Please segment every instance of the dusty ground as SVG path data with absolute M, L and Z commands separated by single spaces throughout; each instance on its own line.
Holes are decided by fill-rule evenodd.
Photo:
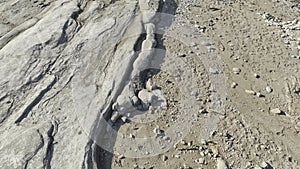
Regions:
M 177 146 L 160 155 L 147 158 L 134 158 L 114 159 L 113 168 L 216 168 L 218 158 L 224 159 L 230 168 L 252 168 L 256 167 L 267 168 L 266 163 L 272 168 L 299 168 L 300 153 L 299 116 L 300 109 L 299 84 L 300 80 L 299 71 L 299 59 L 292 56 L 299 56 L 300 42 L 299 8 L 288 3 L 276 1 L 217 1 L 203 0 L 201 1 L 185 1 L 180 3 L 177 15 L 184 18 L 195 27 L 205 28 L 204 33 L 212 42 L 222 60 L 227 81 L 226 86 L 227 90 L 226 107 L 226 115 L 222 117 L 211 137 L 204 144 L 200 134 L 203 122 L 209 114 L 199 114 L 190 132 Z M 164 41 L 167 50 L 172 51 L 172 56 L 185 61 L 190 60 L 190 68 L 197 68 L 194 73 L 198 76 L 199 84 L 198 88 L 200 92 L 199 96 L 203 101 L 199 102 L 200 107 L 205 107 L 207 84 L 203 74 L 203 65 L 196 60 L 197 54 L 193 47 L 182 44 L 172 37 L 166 37 Z M 149 127 L 149 134 L 156 125 L 164 129 L 166 125 L 171 125 L 172 113 L 180 110 L 173 108 L 173 104 L 180 106 L 178 102 L 173 103 L 171 98 L 181 97 L 173 94 L 177 84 L 166 84 L 166 79 L 172 78 L 162 73 L 156 77 L 158 86 L 171 93 L 169 97 L 169 115 L 164 116 Z M 139 136 L 138 132 L 145 133 L 144 126 L 124 124 L 119 131 L 126 130 Z M 296 28 L 292 30 L 276 25 L 277 22 L 281 23 L 293 20 Z M 269 111 L 276 108 L 282 109 L 283 115 L 277 115 Z M 268 14 L 279 19 L 271 22 L 262 15 Z M 262 97 L 244 92 L 250 90 L 261 93 Z M 232 68 L 241 68 L 241 73 L 235 74 Z M 266 90 L 267 85 L 274 89 L 270 94 Z M 180 29 L 180 23 L 174 22 L 173 27 Z M 204 160 L 203 164 L 194 160 L 198 159 Z M 236 87 L 232 89 L 232 83 L 237 83 Z M 186 53 L 184 58 L 179 56 Z

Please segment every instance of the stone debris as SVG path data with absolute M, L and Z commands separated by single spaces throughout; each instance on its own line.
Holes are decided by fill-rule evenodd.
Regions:
M 168 157 L 165 155 L 163 155 L 162 158 L 163 161 L 167 161 Z
M 234 82 L 231 84 L 231 88 L 235 88 L 239 85 L 235 82 Z
M 196 159 L 195 162 L 195 163 L 204 164 L 205 164 L 205 159 L 203 158 L 198 158 L 200 159 Z
M 232 70 L 234 74 L 239 74 L 241 71 L 241 69 L 239 68 L 233 68 Z
M 222 158 L 217 158 L 217 169 L 228 169 L 228 167 L 225 160 L 221 159 Z
M 257 93 L 255 91 L 251 90 L 246 90 L 244 91 L 248 94 L 255 95 Z
M 263 95 L 259 92 L 257 92 L 256 95 L 258 97 L 263 97 Z
M 274 90 L 269 86 L 267 86 L 266 89 L 267 92 L 270 93 Z
M 282 112 L 279 108 L 274 108 L 276 109 L 272 109 L 271 108 L 270 113 L 274 114 L 279 115 L 283 114 L 283 110 Z
M 157 136 L 162 134 L 164 132 L 157 126 L 158 127 L 154 128 L 153 132 L 157 135 Z

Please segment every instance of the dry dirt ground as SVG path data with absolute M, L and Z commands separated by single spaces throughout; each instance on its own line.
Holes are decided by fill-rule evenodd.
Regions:
M 141 11 L 144 1 L 118 0 L 91 1 L 87 0 L 28 1 L 16 0 L 0 0 L 0 168 L 49 168 L 152 169 L 227 169 L 253 169 L 300 169 L 300 2 L 283 0 L 151 0 L 147 2 L 150 7 L 160 6 L 159 15 L 161 20 L 156 24 L 155 38 L 157 42 L 155 55 L 158 60 L 163 59 L 159 66 L 160 71 L 149 78 L 157 88 L 150 92 L 162 91 L 167 103 L 167 107 L 131 117 L 118 119 L 113 126 L 115 133 L 108 129 L 101 123 L 103 119 L 109 121 L 113 113 L 112 106 L 129 80 L 126 76 L 133 68 L 134 55 L 130 53 L 138 53 L 136 48 L 146 37 L 131 35 L 141 33 L 144 25 L 133 18 Z
M 300 109 L 299 85 L 300 80 L 299 71 L 300 67 L 299 62 L 300 37 L 299 4 L 292 4 L 282 1 L 223 1 L 200 0 L 196 1 L 180 1 L 176 16 L 185 18 L 185 22 L 173 22 L 173 29 L 182 29 L 182 24 L 192 25 L 202 32 L 211 40 L 216 52 L 221 58 L 225 73 L 227 93 L 226 100 L 226 115 L 222 116 L 217 128 L 208 139 L 203 141 L 200 132 L 204 122 L 209 114 L 194 112 L 189 113 L 196 113 L 195 122 L 188 134 L 174 147 L 162 154 L 153 157 L 143 158 L 122 158 L 115 156 L 112 168 L 210 168 L 217 168 L 217 159 L 223 159 L 230 168 L 300 168 L 300 137 L 299 133 L 300 127 L 299 115 Z M 189 67 L 198 78 L 199 97 L 203 99 L 197 103 L 200 107 L 204 107 L 208 96 L 207 77 L 203 72 L 204 64 L 197 61 L 197 46 L 193 43 L 187 45 L 172 37 L 166 36 L 164 42 L 167 50 L 172 52 L 171 56 L 175 56 L 187 63 Z M 172 101 L 181 96 L 176 95 L 176 91 L 180 86 L 173 83 L 169 84 L 166 80 L 173 81 L 171 76 L 161 73 L 155 78 L 157 84 L 170 93 L 168 97 L 170 108 L 168 114 L 157 120 L 156 123 L 148 126 L 150 134 L 157 124 L 163 129 L 172 124 L 172 117 L 179 109 L 180 103 Z M 147 133 L 146 126 L 134 124 L 127 124 L 122 126 L 120 130 L 135 134 L 140 137 L 142 133 Z M 280 115 L 270 111 L 277 108 L 282 111 Z M 241 69 L 239 74 L 235 73 L 235 68 Z M 271 87 L 273 91 L 267 91 L 266 87 Z M 201 37 L 198 41 L 201 46 Z M 190 32 L 185 32 L 188 37 Z M 177 104 L 177 109 L 172 107 Z M 181 58 L 183 54 L 187 55 Z

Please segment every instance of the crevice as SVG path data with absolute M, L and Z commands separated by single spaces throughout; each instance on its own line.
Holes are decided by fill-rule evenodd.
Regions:
M 81 168 L 84 169 L 93 169 L 93 159 L 92 154 L 93 154 L 92 150 L 93 140 L 91 140 L 86 144 L 85 148 L 85 152 L 86 151 L 84 155 L 84 162 L 83 160 Z
M 43 160 L 43 168 L 46 169 L 51 169 L 51 161 L 53 156 L 54 146 L 54 137 L 57 132 L 58 124 L 56 121 L 53 121 L 51 126 L 47 133 L 48 138 L 47 149 L 46 147 L 46 152 L 45 156 Z
M 95 141 L 97 143 L 106 142 L 105 137 L 110 135 L 109 139 L 113 133 L 107 131 L 107 126 L 109 125 L 110 118 L 113 112 L 112 107 L 113 103 L 121 93 L 126 85 L 125 82 L 128 80 L 135 80 L 130 78 L 134 78 L 130 76 L 133 69 L 133 64 L 128 64 L 127 70 L 125 74 L 122 78 L 123 85 L 120 85 L 120 87 L 113 90 L 117 90 L 110 100 L 111 100 L 111 104 L 106 104 L 105 103 L 106 107 L 103 112 L 102 110 L 98 111 L 103 115 L 99 118 L 95 119 L 96 126 L 91 133 L 92 133 L 96 136 Z M 113 135 L 109 142 L 109 147 L 102 147 L 97 144 L 95 145 L 94 149 L 89 151 L 93 151 L 93 160 L 95 160 L 98 169 L 111 169 L 112 165 L 113 153 L 113 149 L 115 144 L 115 140 L 116 136 Z M 159 6 L 156 12 L 159 13 L 163 12 L 170 14 L 175 14 L 177 7 L 176 3 L 172 0 L 170 1 L 172 2 L 160 0 L 159 2 Z M 133 63 L 138 56 L 141 51 L 143 42 L 146 38 L 147 33 L 141 33 L 138 38 L 134 45 L 134 50 L 133 48 L 135 54 L 134 59 L 129 63 Z M 162 40 L 162 35 L 155 35 L 155 39 L 159 45 L 157 47 L 165 49 Z M 138 77 L 138 80 L 142 80 L 147 73 L 147 71 L 153 71 L 148 69 L 139 73 L 142 77 Z M 110 127 L 113 127 L 113 130 L 118 131 L 121 125 L 122 124 L 115 124 Z M 167 23 L 162 24 L 165 26 L 169 26 L 173 22 L 168 20 Z M 164 6 L 170 4 L 174 5 L 170 8 L 169 6 Z M 159 70 L 152 70 L 156 72 Z
M 69 42 L 67 41 L 72 39 L 73 38 L 68 39 L 67 29 L 69 28 L 70 24 L 70 20 L 67 20 L 64 25 L 62 31 L 61 35 L 57 42 L 56 46 L 54 46 L 54 48 L 57 47 L 62 44 L 66 42 Z M 79 16 L 83 11 L 80 7 L 80 4 L 77 5 L 78 9 L 78 10 L 72 13 L 70 17 L 76 22 L 77 26 L 77 28 L 74 34 L 78 32 L 80 30 L 81 26 L 80 22 L 77 21 L 77 20 Z
M 21 115 L 15 122 L 16 125 L 17 123 L 17 125 L 28 116 L 29 112 L 41 101 L 43 97 L 47 92 L 51 90 L 52 86 L 57 82 L 57 78 L 55 77 L 53 81 L 44 89 L 41 91 L 40 92 L 36 98 L 25 108 Z

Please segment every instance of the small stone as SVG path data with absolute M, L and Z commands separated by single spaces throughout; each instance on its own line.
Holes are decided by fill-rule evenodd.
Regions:
M 150 79 L 148 79 L 146 83 L 146 88 L 150 93 L 153 89 L 152 84 L 152 80 Z
M 182 139 L 180 143 L 183 145 L 186 145 L 187 143 L 183 140 Z
M 204 164 L 205 163 L 205 159 L 203 158 L 198 158 L 200 159 L 196 159 L 195 162 L 200 164 Z
M 154 128 L 153 132 L 157 135 L 161 135 L 162 134 L 162 130 L 158 127 Z
M 254 73 L 254 77 L 257 78 L 261 78 L 259 77 L 261 76 L 256 73 Z
M 126 157 L 122 154 L 118 156 L 119 161 L 120 159 L 124 159 Z
M 270 93 L 274 90 L 269 86 L 267 86 L 266 89 L 267 92 Z
M 135 138 L 135 137 L 132 133 L 131 135 L 130 133 L 129 138 Z
M 234 81 L 231 85 L 231 88 L 236 88 L 237 85 L 239 85 L 235 82 Z
M 262 97 L 263 95 L 261 93 L 257 92 L 256 95 L 258 97 Z
M 217 161 L 217 169 L 227 169 L 228 167 L 226 163 L 226 161 L 222 160 L 224 159 L 218 158 Z
M 120 113 L 116 111 L 114 111 L 110 119 L 111 119 L 111 120 L 114 124 L 118 119 L 120 117 Z
M 262 169 L 266 169 L 273 168 L 270 164 L 266 162 L 262 162 L 260 165 L 260 166 Z
M 275 114 L 279 115 L 283 113 L 279 108 L 276 108 L 269 111 L 273 114 Z
M 121 119 L 125 124 L 127 120 L 127 117 L 126 116 L 122 116 Z
M 233 68 L 232 70 L 234 74 L 239 74 L 241 71 L 241 69 L 239 68 Z
M 205 155 L 203 151 L 201 153 L 200 151 L 200 156 L 204 157 Z
M 138 105 L 139 104 L 139 100 L 137 96 L 133 96 L 131 99 L 134 106 Z
M 163 161 L 167 161 L 168 157 L 165 155 L 163 155 L 162 158 Z
M 192 146 L 192 142 L 191 140 L 188 144 L 189 148 L 190 147 Z
M 210 148 L 215 158 L 216 157 L 219 155 L 219 152 L 216 146 L 211 146 Z
M 246 90 L 244 91 L 248 94 L 255 95 L 257 93 L 255 91 L 251 90 Z
M 200 109 L 199 112 L 200 114 L 204 114 L 209 113 L 205 110 L 207 109 Z

